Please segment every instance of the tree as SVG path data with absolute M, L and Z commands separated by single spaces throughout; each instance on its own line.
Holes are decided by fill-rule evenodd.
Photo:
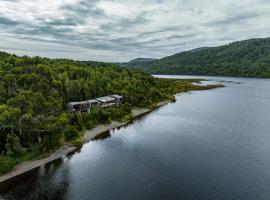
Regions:
M 17 157 L 17 156 L 21 155 L 22 151 L 22 146 L 21 146 L 19 137 L 16 136 L 16 135 L 12 133 L 13 134 L 8 134 L 6 140 L 5 148 L 6 150 L 6 155 L 10 156 L 14 156 Z

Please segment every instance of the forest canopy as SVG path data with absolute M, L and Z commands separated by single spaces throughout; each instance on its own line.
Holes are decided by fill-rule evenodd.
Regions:
M 168 99 L 177 91 L 186 91 L 195 87 L 188 81 L 183 81 L 176 84 L 171 80 L 165 80 L 157 79 L 146 73 L 139 71 L 122 68 L 114 64 L 94 62 L 85 62 L 60 59 L 52 59 L 37 57 L 20 57 L 3 52 L 0 52 L 0 174 L 8 171 L 18 162 L 31 159 L 35 159 L 44 154 L 58 148 L 65 143 L 70 141 L 76 144 L 81 143 L 77 140 L 83 130 L 92 128 L 98 124 L 104 123 L 108 123 L 112 120 L 121 120 L 124 118 L 128 118 L 133 107 L 150 107 L 159 102 Z M 125 101 L 122 105 L 115 108 L 94 110 L 89 113 L 70 113 L 66 111 L 66 103 L 72 101 L 81 101 L 114 94 L 118 94 L 125 97 Z

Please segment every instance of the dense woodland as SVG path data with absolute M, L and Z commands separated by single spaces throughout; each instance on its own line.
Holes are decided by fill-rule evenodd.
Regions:
M 67 142 L 76 145 L 80 145 L 80 136 L 85 129 L 90 129 L 99 124 L 104 123 L 108 123 L 112 120 L 122 120 L 129 119 L 132 107 L 150 107 L 163 100 L 171 98 L 171 95 L 179 91 L 187 91 L 193 89 L 200 89 L 200 86 L 193 86 L 190 81 L 177 81 L 156 79 L 149 75 L 143 72 L 121 68 L 113 64 L 100 63 L 96 62 L 84 62 L 68 60 L 55 60 L 37 57 L 19 57 L 2 52 L 0 52 L 0 174 L 6 172 L 19 162 L 44 156 Z M 66 112 L 66 103 L 72 101 L 81 101 L 111 94 L 119 94 L 125 96 L 125 103 L 117 107 L 104 110 L 100 109 L 91 111 L 91 113 L 70 113 Z
M 265 39 L 254 39 L 232 43 L 228 45 L 218 47 L 206 48 L 201 48 L 180 53 L 154 61 L 121 63 L 121 65 L 125 67 L 140 69 L 153 74 L 165 74 L 200 75 L 234 76 L 241 77 L 257 77 L 270 78 L 270 37 Z

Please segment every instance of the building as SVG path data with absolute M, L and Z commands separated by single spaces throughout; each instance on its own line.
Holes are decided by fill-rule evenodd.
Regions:
M 101 108 L 105 108 L 113 106 L 117 104 L 116 101 L 117 100 L 113 97 L 109 96 L 104 96 L 106 97 L 102 97 L 95 99 L 100 102 L 100 106 Z
M 90 100 L 87 100 L 88 103 L 91 111 L 93 109 L 96 108 L 98 109 L 100 106 L 100 102 L 94 99 Z
M 67 110 L 70 112 L 89 112 L 93 109 L 95 108 L 97 109 L 102 108 L 106 108 L 118 105 L 122 103 L 124 99 L 124 97 L 119 95 L 115 95 L 117 94 L 113 95 L 102 97 L 95 99 L 79 102 L 69 102 L 67 105 Z
M 111 95 L 111 97 L 115 99 L 115 102 L 117 105 L 123 102 L 124 98 L 123 96 L 117 95 Z
M 89 105 L 87 101 L 84 101 L 80 102 L 71 102 L 67 104 L 67 108 L 69 112 L 89 112 L 90 110 L 90 109 Z

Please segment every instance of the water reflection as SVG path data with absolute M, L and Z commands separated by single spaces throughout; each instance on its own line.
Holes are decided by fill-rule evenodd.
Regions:
M 229 80 L 225 80 L 221 79 L 222 80 L 216 80 L 217 82 L 224 83 L 238 84 L 243 84 L 243 82 L 235 81 L 230 80 L 229 82 Z
M 64 160 L 60 159 L 58 160 L 40 167 L 39 169 L 33 171 L 13 180 L 5 185 L 6 188 L 2 187 L 2 198 L 9 200 L 14 200 L 18 199 L 23 200 L 37 200 L 37 199 L 41 200 L 46 199 L 58 200 L 64 199 L 64 194 L 68 189 L 70 181 L 69 174 L 69 169 Z M 13 190 L 8 191 L 8 190 L 12 184 L 14 185 Z M 13 183 L 16 182 L 16 184 Z
M 107 132 L 104 132 L 94 137 L 92 140 L 95 141 L 101 140 L 101 141 L 111 137 L 110 131 L 105 131 Z

